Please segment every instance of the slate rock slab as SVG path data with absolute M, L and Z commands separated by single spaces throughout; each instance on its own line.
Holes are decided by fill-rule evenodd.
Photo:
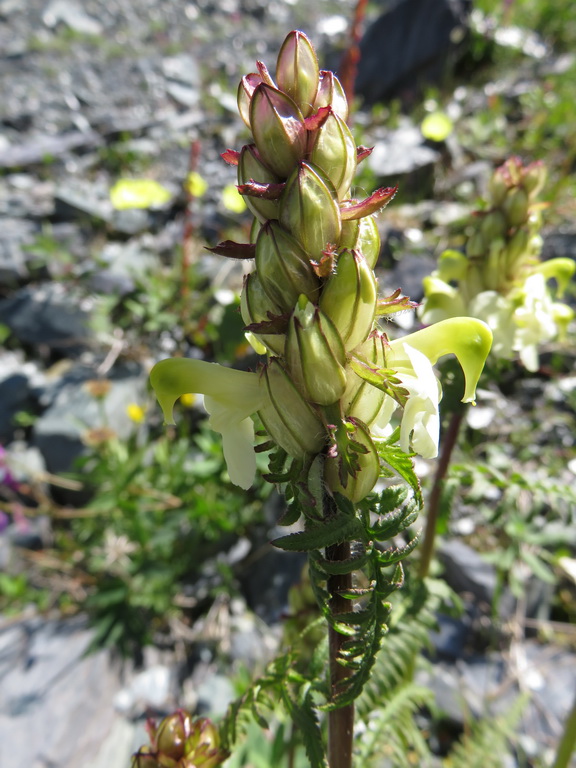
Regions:
M 36 768 L 84 768 L 97 759 L 111 732 L 120 744 L 116 715 L 112 703 L 114 695 L 120 687 L 120 668 L 112 663 L 108 652 L 102 651 L 84 657 L 92 635 L 82 618 L 62 621 L 47 621 L 34 619 L 0 629 L 0 765 L 17 768 L 28 766 Z M 109 763 L 110 768 L 118 767 L 129 764 L 131 741 L 126 735 L 126 728 L 121 728 L 124 738 L 124 754 L 115 756 L 117 761 Z
M 90 334 L 87 324 L 88 314 L 80 305 L 80 298 L 60 283 L 46 283 L 35 286 L 27 286 L 17 291 L 10 297 L 0 301 L 0 323 L 7 325 L 18 340 L 25 344 L 44 345 L 51 349 L 65 350 L 69 354 L 77 353 L 86 347 Z

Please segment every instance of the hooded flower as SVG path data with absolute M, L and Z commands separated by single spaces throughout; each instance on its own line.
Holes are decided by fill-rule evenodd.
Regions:
M 224 455 L 231 481 L 245 490 L 252 485 L 256 468 L 254 448 L 254 429 L 251 416 L 267 403 L 267 393 L 256 373 L 245 372 L 194 359 L 176 358 L 161 361 L 155 365 L 150 374 L 150 380 L 162 409 L 166 423 L 173 424 L 173 407 L 179 397 L 188 393 L 203 394 L 205 407 L 210 416 L 208 423 L 210 427 L 222 435 Z

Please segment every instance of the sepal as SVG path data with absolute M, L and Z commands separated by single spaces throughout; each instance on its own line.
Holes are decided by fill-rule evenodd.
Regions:
M 286 341 L 285 356 L 288 368 L 294 381 L 308 400 L 321 405 L 329 405 L 339 400 L 346 387 L 346 356 L 342 341 L 336 329 L 330 320 L 304 297 L 300 297 L 291 319 Z
M 293 168 L 302 158 L 306 150 L 307 133 L 302 114 L 292 99 L 286 94 L 262 82 L 254 91 L 250 104 L 250 125 L 259 154 L 268 167 L 275 173 L 284 178 L 290 174 Z
M 269 221 L 261 228 L 256 243 L 255 255 L 257 272 L 263 288 L 272 301 L 284 312 L 291 311 L 300 295 L 304 294 L 312 301 L 316 301 L 320 288 L 319 281 L 313 270 L 306 253 L 294 237 L 276 221 Z
M 286 183 L 286 187 L 280 202 L 280 222 L 296 236 L 309 257 L 317 259 L 329 244 L 336 245 L 340 239 L 341 225 L 337 196 L 332 184 L 318 168 L 303 162 L 294 171 Z
M 326 440 L 325 430 L 317 412 L 303 397 L 290 377 L 286 372 L 277 358 L 272 358 L 261 374 L 268 398 L 266 405 L 259 411 L 259 415 L 270 437 L 293 459 L 305 459 L 321 452 Z
M 320 298 L 320 308 L 334 323 L 343 341 L 346 350 L 352 350 L 367 338 L 374 322 L 377 294 L 377 287 L 374 274 L 364 258 L 353 251 L 344 250 L 339 256 L 336 267 L 336 272 L 327 280 Z
M 313 47 L 307 36 L 302 31 L 293 31 L 288 34 L 283 43 L 277 59 L 276 78 L 279 88 L 288 94 L 298 106 L 305 117 L 312 111 L 318 88 L 319 76 L 319 64 Z

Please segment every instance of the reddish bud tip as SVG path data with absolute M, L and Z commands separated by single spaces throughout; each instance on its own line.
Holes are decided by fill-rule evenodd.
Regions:
M 362 218 L 377 212 L 387 205 L 393 198 L 398 190 L 398 186 L 393 187 L 380 188 L 363 201 L 356 203 L 344 203 L 340 209 L 341 217 L 343 221 Z
M 240 152 L 232 149 L 227 149 L 225 152 L 221 153 L 221 158 L 228 164 L 232 166 L 237 166 L 239 161 Z
M 229 240 L 227 240 L 220 243 L 216 246 L 212 248 L 207 247 L 206 249 L 212 253 L 230 258 L 241 259 L 253 259 L 255 256 L 255 244 L 244 244 Z

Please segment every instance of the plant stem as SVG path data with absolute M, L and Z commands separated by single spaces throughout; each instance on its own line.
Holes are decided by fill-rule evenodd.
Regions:
M 445 479 L 464 415 L 464 408 L 460 405 L 452 414 L 448 428 L 442 442 L 442 452 L 437 467 L 433 485 L 429 498 L 424 538 L 421 548 L 421 556 L 419 570 L 419 575 L 422 580 L 428 576 L 434 549 L 442 488 Z
M 564 725 L 564 731 L 559 743 L 555 761 L 552 768 L 568 768 L 572 754 L 576 746 L 576 696 L 569 714 Z
M 329 712 L 328 721 L 328 762 L 330 768 L 352 768 L 352 755 L 354 716 L 354 705 L 351 704 Z M 337 658 L 346 637 L 329 626 L 330 681 L 332 697 L 336 692 L 339 684 L 350 675 L 350 670 L 338 663 Z M 329 576 L 328 583 L 328 590 L 331 596 L 330 601 L 331 614 L 339 614 L 351 611 L 354 602 L 342 596 L 341 591 L 352 588 L 352 574 L 348 574 Z M 326 558 L 333 561 L 340 561 L 350 558 L 350 542 L 345 542 L 327 547 Z M 333 504 L 331 498 L 327 503 Z

